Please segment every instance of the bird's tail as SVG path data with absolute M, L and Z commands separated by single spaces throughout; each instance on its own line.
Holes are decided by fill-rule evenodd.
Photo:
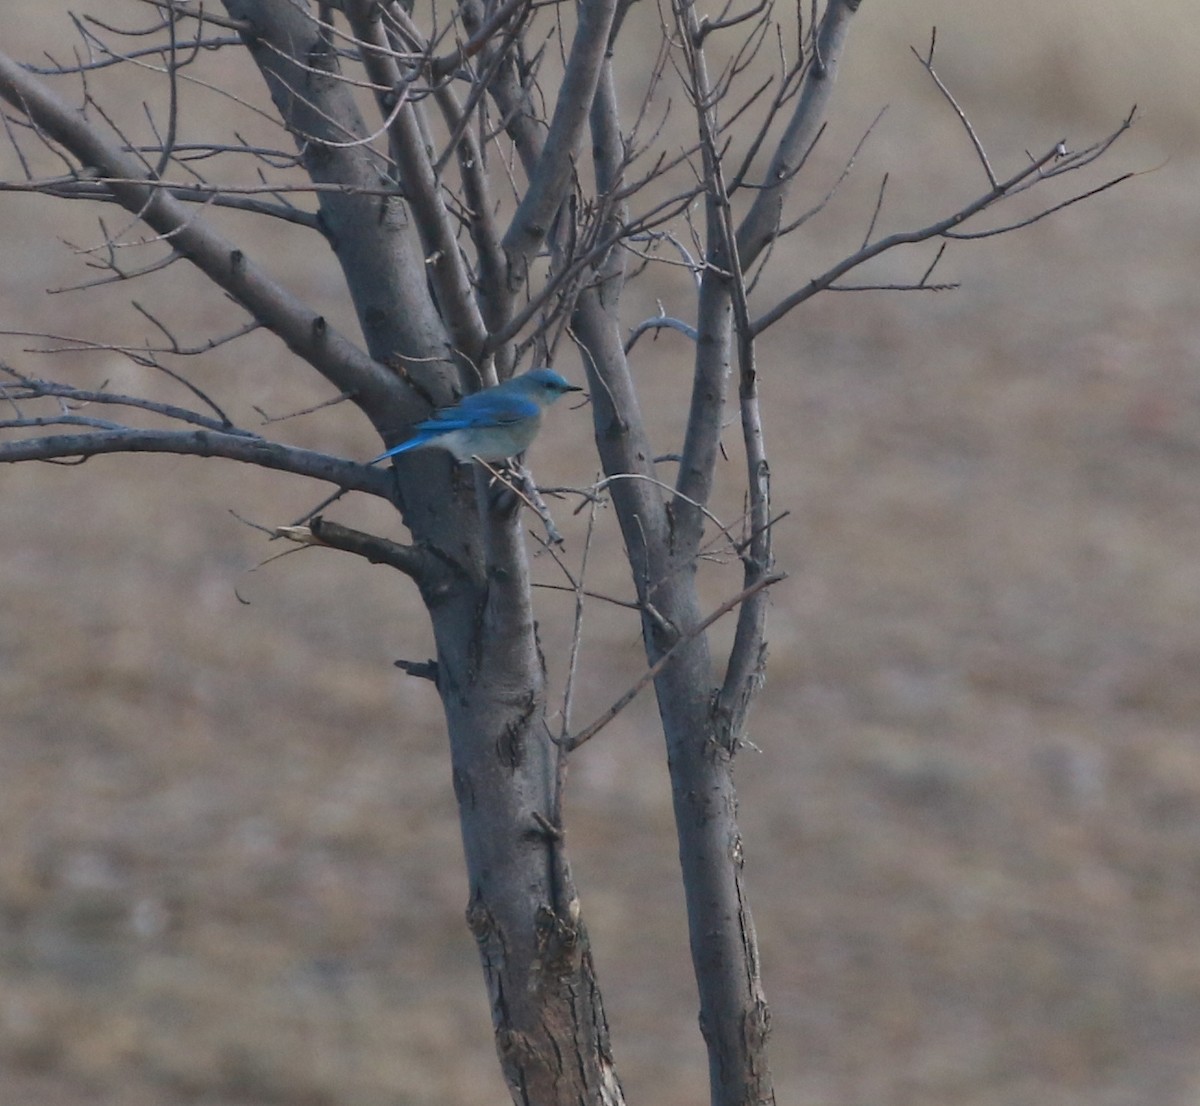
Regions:
M 368 464 L 373 465 L 389 458 L 418 448 L 428 443 L 435 436 L 428 433 L 419 433 L 402 442 L 371 460 Z

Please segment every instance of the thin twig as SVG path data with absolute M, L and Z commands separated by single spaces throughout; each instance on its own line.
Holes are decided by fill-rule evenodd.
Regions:
M 931 32 L 931 37 L 927 57 L 922 57 L 912 46 L 910 49 L 934 82 L 941 93 L 955 112 L 967 133 L 987 176 L 990 186 L 996 188 L 998 181 L 982 143 L 965 112 L 934 69 L 933 62 L 937 31 L 935 26 Z
M 588 741 L 613 720 L 663 669 L 680 649 L 706 631 L 712 624 L 763 589 L 786 579 L 787 573 L 775 573 L 761 578 L 722 604 L 697 625 L 679 637 L 639 679 L 598 718 L 574 736 L 561 741 L 568 751 L 573 751 Z

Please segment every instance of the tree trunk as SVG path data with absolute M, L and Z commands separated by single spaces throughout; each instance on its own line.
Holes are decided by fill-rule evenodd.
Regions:
M 417 547 L 433 552 L 418 583 L 429 611 L 437 645 L 436 681 L 448 724 L 455 795 L 458 801 L 469 883 L 467 922 L 477 942 L 488 989 L 497 1049 L 511 1094 L 520 1106 L 617 1105 L 624 1100 L 613 1066 L 608 1031 L 587 937 L 555 818 L 558 753 L 546 727 L 544 667 L 536 636 L 518 501 L 507 491 L 496 496 L 440 451 L 406 460 L 398 482 L 397 505 Z M 419 231 L 402 196 L 377 197 L 321 192 L 321 217 L 346 276 L 371 354 L 382 364 L 398 365 L 396 409 L 366 412 L 385 433 L 414 421 L 414 396 L 400 378 L 420 378 L 424 391 L 444 400 L 463 365 L 427 290 Z M 250 20 L 257 33 L 246 41 L 314 179 L 380 185 L 383 167 L 367 145 L 347 145 L 344 136 L 367 133 L 346 84 L 326 76 L 338 64 L 310 18 L 285 0 L 226 0 L 231 17 Z M 338 130 L 336 145 L 323 146 L 308 140 Z

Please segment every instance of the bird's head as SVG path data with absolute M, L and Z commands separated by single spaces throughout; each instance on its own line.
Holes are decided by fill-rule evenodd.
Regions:
M 562 376 L 552 369 L 543 367 L 534 369 L 517 378 L 524 391 L 543 405 L 549 405 L 566 393 L 582 391 L 580 387 L 571 384 Z

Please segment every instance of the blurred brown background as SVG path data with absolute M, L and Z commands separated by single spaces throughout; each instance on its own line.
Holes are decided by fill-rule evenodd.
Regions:
M 1200 19 L 1188 4 L 866 2 L 854 28 L 831 132 L 812 168 L 818 196 L 882 104 L 891 106 L 843 193 L 776 267 L 760 305 L 859 243 L 883 172 L 892 174 L 881 230 L 928 222 L 979 191 L 984 180 L 965 137 L 908 52 L 939 25 L 940 70 L 973 116 L 1002 177 L 1061 138 L 1079 147 L 1111 130 L 1136 101 L 1142 118 L 1106 168 L 1154 171 L 1028 231 L 952 250 L 941 276 L 964 282 L 958 293 L 826 295 L 796 311 L 761 344 L 780 530 L 769 680 L 738 768 L 749 873 L 774 1019 L 774 1063 L 780 1104 L 1180 1105 L 1200 1100 L 1200 227 L 1197 185 Z M 457 828 L 436 695 L 389 664 L 430 654 L 426 622 L 411 587 L 389 571 L 311 550 L 254 568 L 277 550 L 230 512 L 270 526 L 302 514 L 323 489 L 231 463 L 151 457 L 95 459 L 82 469 L 20 464 L 0 472 L 0 1101 L 30 1104 L 469 1104 L 504 1101 L 465 906 Z M 629 1101 L 679 1106 L 707 1099 L 663 763 L 648 697 L 574 758 L 568 803 L 570 840 Z M 101 242 L 94 209 L 6 194 L 0 326 L 111 339 L 152 333 L 128 300 L 154 307 L 189 342 L 232 327 L 237 317 L 215 292 L 180 270 L 144 284 L 48 297 L 43 291 L 87 276 L 69 248 Z M 273 339 L 256 336 L 188 370 L 248 425 L 328 397 Z M 578 723 L 590 719 L 641 670 L 636 624 L 600 605 L 589 613 Z M 250 247 L 303 296 L 350 328 L 333 265 L 302 236 L 277 232 Z M 113 354 L 40 359 L 15 342 L 4 353 L 21 370 L 184 399 Z M 665 450 L 672 447 L 688 349 L 667 333 L 637 361 Z M 533 456 L 544 483 L 587 482 L 595 462 L 579 445 L 589 414 L 559 407 Z M 70 53 L 61 5 L 9 3 L 2 47 L 20 57 Z M 362 421 L 341 408 L 271 428 L 302 444 L 363 458 L 377 449 Z M 610 519 L 602 516 L 593 583 L 628 595 Z M 539 610 L 551 662 L 560 655 L 570 603 L 547 592 Z M 339 517 L 399 537 L 386 510 L 360 503 Z M 737 590 L 737 570 L 712 567 L 713 602 Z M 199 94 L 183 121 L 198 136 L 213 102 Z M 737 460 L 729 465 L 727 515 L 736 516 Z M 919 274 L 928 252 L 885 270 Z M 230 55 L 231 79 L 243 80 L 249 62 Z

